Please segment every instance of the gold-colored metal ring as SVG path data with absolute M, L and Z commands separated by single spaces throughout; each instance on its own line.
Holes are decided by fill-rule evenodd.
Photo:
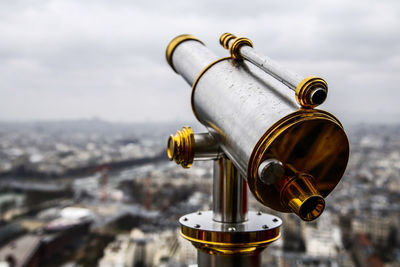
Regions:
M 220 38 L 220 42 L 221 46 L 222 46 L 226 49 L 229 50 L 229 41 L 236 38 L 236 36 L 230 33 L 226 33 L 222 34 Z
M 252 246 L 256 246 L 270 243 L 278 239 L 279 239 L 280 235 L 281 235 L 278 228 L 275 232 L 274 230 L 273 236 L 272 233 L 269 238 L 261 241 L 255 242 L 241 242 L 235 243 L 229 242 L 225 242 L 209 241 L 201 239 L 197 239 L 184 234 L 182 231 L 181 234 L 184 238 L 193 242 L 201 243 L 204 244 L 231 247 L 247 246 L 246 247 Z M 229 232 L 225 233 L 219 233 L 222 235 L 227 235 L 231 233 Z
M 225 57 L 214 61 L 204 68 L 196 78 L 192 86 L 191 98 L 191 102 L 192 110 L 196 118 L 201 122 L 202 122 L 200 118 L 197 115 L 194 104 L 194 95 L 196 87 L 200 79 L 204 74 L 209 69 L 216 64 L 225 60 L 229 60 L 232 58 L 230 57 Z
M 267 159 L 274 158 L 282 162 L 293 165 L 297 169 L 314 177 L 316 182 L 316 188 L 322 197 L 326 197 L 335 187 L 342 177 L 348 161 L 349 153 L 349 146 L 347 138 L 341 123 L 331 114 L 322 110 L 310 109 L 301 109 L 284 117 L 269 128 L 259 140 L 255 146 L 250 157 L 247 168 L 247 179 L 249 188 L 258 201 L 275 210 L 285 212 L 292 212 L 289 208 L 281 203 L 279 189 L 274 185 L 267 185 L 261 181 L 258 177 L 257 171 L 261 163 Z M 321 160 L 328 162 L 321 167 Z M 302 147 L 295 145 L 301 143 Z
M 278 233 L 275 237 L 265 240 L 257 242 L 241 243 L 226 243 L 206 241 L 193 238 L 187 236 L 181 232 L 181 236 L 192 243 L 196 248 L 204 252 L 209 254 L 226 255 L 241 255 L 252 254 L 256 251 L 259 251 L 264 249 L 271 243 L 279 239 L 282 233 Z
M 299 104 L 300 105 L 305 108 L 313 108 L 319 105 L 320 104 L 313 103 L 312 98 L 312 94 L 314 89 L 319 88 L 321 88 L 325 90 L 327 95 L 328 87 L 328 86 L 325 80 L 319 77 L 315 76 L 310 76 L 301 81 L 299 85 L 297 86 L 296 91 L 296 99 Z
M 248 214 L 248 220 L 244 222 L 236 224 L 219 222 L 213 221 L 213 211 L 203 211 L 201 212 L 188 214 L 180 218 L 181 230 L 181 235 L 186 239 L 192 242 L 196 248 L 207 250 L 206 252 L 213 254 L 217 253 L 222 254 L 230 254 L 234 253 L 241 254 L 246 253 L 265 248 L 268 244 L 274 241 L 280 237 L 280 228 L 282 221 L 277 217 L 264 213 L 258 213 L 251 210 Z
M 176 72 L 175 68 L 174 68 L 172 60 L 172 56 L 174 52 L 176 47 L 180 44 L 185 41 L 191 40 L 199 42 L 204 45 L 204 43 L 192 35 L 187 34 L 183 34 L 174 38 L 168 45 L 166 51 L 166 58 L 168 63 L 172 68 L 175 72 Z
M 168 157 L 171 161 L 174 160 L 178 164 L 179 164 L 184 168 L 190 168 L 193 162 L 194 158 L 194 135 L 193 131 L 191 127 L 184 127 L 179 131 L 177 131 L 175 135 L 170 135 L 168 140 L 167 153 Z
M 240 47 L 244 45 L 249 45 L 247 46 L 253 47 L 253 44 L 250 39 L 243 37 L 239 37 L 241 38 L 236 38 L 230 46 L 229 49 L 230 54 L 233 59 L 240 59 L 242 58 L 239 52 Z

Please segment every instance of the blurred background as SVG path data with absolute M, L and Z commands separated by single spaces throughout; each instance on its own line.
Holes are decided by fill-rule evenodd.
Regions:
M 211 162 L 195 163 L 191 169 L 185 170 L 167 160 L 165 149 L 167 137 L 186 124 L 202 131 L 202 126 L 196 122 L 190 107 L 190 87 L 165 62 L 165 49 L 170 40 L 179 34 L 188 33 L 195 35 L 219 56 L 227 56 L 227 52 L 218 44 L 219 37 L 224 31 L 250 38 L 257 50 L 304 76 L 319 75 L 329 83 L 329 96 L 322 108 L 334 114 L 342 121 L 350 139 L 351 149 L 350 161 L 345 175 L 336 189 L 327 199 L 327 209 L 316 222 L 306 223 L 289 214 L 276 214 L 283 219 L 282 237 L 263 253 L 263 264 L 270 266 L 400 266 L 400 107 L 398 103 L 400 78 L 400 1 L 240 1 L 155 1 L 1 0 L 0 5 L 0 266 L 188 266 L 196 263 L 196 251 L 189 242 L 180 237 L 177 219 L 185 213 L 211 208 Z M 274 213 L 256 202 L 249 193 L 251 209 Z

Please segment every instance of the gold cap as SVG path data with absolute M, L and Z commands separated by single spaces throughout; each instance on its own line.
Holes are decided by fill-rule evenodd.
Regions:
M 168 141 L 167 151 L 168 157 L 171 161 L 174 160 L 178 164 L 185 168 L 190 168 L 193 162 L 194 158 L 194 136 L 192 128 L 188 127 L 183 127 L 181 131 L 177 131 L 175 135 L 170 135 Z
M 296 91 L 296 100 L 302 107 L 307 108 L 313 108 L 323 103 L 327 96 L 328 90 L 328 86 L 325 80 L 319 77 L 311 76 L 306 78 L 297 86 Z
M 253 47 L 253 44 L 250 39 L 243 37 L 239 37 L 239 38 L 234 35 L 230 33 L 225 33 L 221 35 L 220 39 L 220 43 L 225 49 L 229 50 L 230 54 L 233 59 L 241 59 L 242 57 L 240 54 L 239 50 L 241 46 L 246 45 L 252 47 Z M 232 39 L 234 41 L 230 44 L 229 44 Z
M 174 38 L 168 45 L 166 51 L 166 58 L 168 63 L 172 68 L 175 72 L 176 72 L 175 68 L 174 68 L 172 60 L 172 56 L 176 47 L 180 44 L 185 41 L 192 40 L 197 41 L 203 44 L 201 41 L 192 35 L 187 34 L 183 34 Z

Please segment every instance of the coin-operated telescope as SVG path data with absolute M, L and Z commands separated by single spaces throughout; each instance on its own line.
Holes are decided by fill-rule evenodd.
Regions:
M 313 76 L 305 78 L 285 69 L 268 57 L 262 56 L 255 51 L 251 40 L 226 33 L 220 37 L 220 44 L 230 52 L 230 57 L 218 58 L 198 39 L 190 35 L 181 35 L 173 39 L 167 47 L 166 55 L 169 65 L 192 86 L 191 104 L 195 117 L 208 129 L 207 133 L 194 133 L 190 127 L 184 127 L 168 139 L 168 157 L 188 169 L 195 160 L 214 160 L 213 203 L 212 211 L 201 211 L 183 216 L 180 220 L 182 235 L 198 249 L 198 266 L 260 266 L 260 251 L 280 236 L 281 219 L 261 212 L 247 211 L 247 186 L 258 201 L 268 207 L 281 212 L 293 212 L 303 220 L 310 221 L 320 216 L 325 206 L 325 198 L 335 187 L 345 171 L 349 154 L 349 146 L 346 134 L 339 120 L 328 112 L 314 108 L 323 103 L 328 93 L 327 83 L 321 78 Z

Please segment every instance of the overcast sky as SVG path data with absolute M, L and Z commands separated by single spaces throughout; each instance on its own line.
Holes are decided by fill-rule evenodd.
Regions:
M 190 1 L 149 1 L 64 0 L 38 1 L 0 0 L 0 120 L 42 120 L 88 118 L 97 117 L 111 121 L 159 121 L 180 120 L 189 121 L 194 119 L 190 106 L 190 87 L 171 70 L 165 59 L 165 48 L 172 38 L 183 33 L 190 33 L 198 37 L 220 56 L 227 56 L 227 51 L 219 47 L 218 38 L 226 31 L 252 39 L 256 49 L 304 76 L 319 75 L 326 79 L 329 85 L 328 99 L 322 108 L 332 112 L 344 121 L 369 121 L 400 122 L 400 1 L 346 1 L 342 0 L 326 1 L 216 1 L 212 0 Z

